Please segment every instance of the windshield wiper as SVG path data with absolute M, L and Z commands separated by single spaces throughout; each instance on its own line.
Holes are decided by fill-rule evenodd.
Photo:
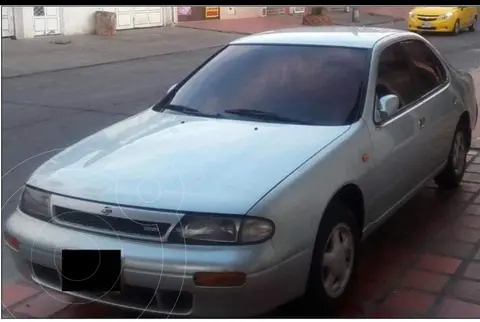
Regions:
M 181 105 L 170 104 L 166 104 L 162 105 L 156 106 L 154 110 L 158 111 L 169 110 L 176 111 L 181 113 L 194 115 L 199 116 L 215 117 L 219 117 L 221 115 L 217 114 L 213 114 L 205 113 L 197 109 Z
M 159 110 L 171 110 L 180 112 L 184 113 L 193 114 L 202 114 L 202 112 L 196 109 L 181 105 L 165 104 L 164 105 L 160 105 L 156 108 Z
M 279 115 L 275 113 L 251 109 L 228 109 L 224 110 L 224 114 L 225 113 L 254 118 L 269 121 L 276 121 L 288 123 L 309 125 L 309 123 L 298 120 L 296 120 L 286 117 Z

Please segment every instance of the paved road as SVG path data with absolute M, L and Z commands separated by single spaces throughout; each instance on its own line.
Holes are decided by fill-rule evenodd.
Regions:
M 9 215 L 16 205 L 19 196 L 16 192 L 36 167 L 59 150 L 98 130 L 145 109 L 157 101 L 165 92 L 170 85 L 176 82 L 208 56 L 214 52 L 211 48 L 161 57 L 79 69 L 48 73 L 3 80 L 2 125 L 3 152 L 2 157 L 2 206 L 2 221 Z M 480 32 L 475 33 L 465 33 L 457 37 L 435 36 L 428 37 L 451 62 L 460 69 L 471 70 L 480 68 Z M 3 283 L 10 283 L 19 279 L 8 252 L 4 252 L 2 272 Z M 403 28 L 402 24 L 384 26 Z M 2 252 L 7 248 L 2 244 Z

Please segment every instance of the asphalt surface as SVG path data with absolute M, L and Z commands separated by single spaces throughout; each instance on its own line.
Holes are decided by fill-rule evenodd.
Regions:
M 207 57 L 213 53 L 216 49 L 205 49 L 154 58 L 149 58 L 127 62 L 26 76 L 3 80 L 2 120 L 2 222 L 6 219 L 16 206 L 19 197 L 18 190 L 36 167 L 60 150 L 101 129 L 147 108 L 159 100 L 170 86 L 178 81 Z M 465 32 L 457 37 L 445 36 L 426 36 L 458 69 L 469 70 L 480 67 L 480 31 L 475 33 Z M 12 283 L 19 279 L 6 246 L 2 243 L 2 283 Z M 395 25 L 385 25 L 385 27 L 403 27 L 402 23 Z

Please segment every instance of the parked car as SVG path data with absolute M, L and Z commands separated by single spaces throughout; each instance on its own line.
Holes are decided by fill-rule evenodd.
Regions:
M 451 33 L 457 35 L 463 30 L 467 29 L 472 32 L 475 31 L 478 18 L 478 14 L 477 7 L 459 6 L 457 7 L 416 7 L 409 13 L 408 26 L 410 31 L 419 32 L 426 31 L 430 32 Z
M 65 250 L 120 250 L 122 256 L 107 263 L 111 267 L 122 265 L 120 292 L 94 291 L 81 286 L 67 292 L 77 297 L 121 307 L 176 316 L 253 316 L 264 313 L 305 294 L 305 304 L 318 308 L 334 308 L 342 302 L 352 285 L 359 255 L 359 243 L 387 219 L 433 177 L 441 189 L 455 189 L 462 179 L 478 111 L 472 76 L 452 67 L 427 40 L 415 33 L 389 29 L 340 27 L 303 27 L 257 34 L 235 40 L 212 56 L 178 84 L 173 86 L 159 103 L 143 112 L 98 132 L 63 151 L 37 169 L 26 183 L 18 209 L 9 217 L 5 225 L 6 239 L 21 273 L 45 288 L 60 291 L 65 280 Z

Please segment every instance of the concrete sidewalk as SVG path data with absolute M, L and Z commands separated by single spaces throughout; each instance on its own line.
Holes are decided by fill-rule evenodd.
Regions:
M 104 37 L 93 35 L 39 37 L 32 39 L 13 40 L 9 39 L 2 39 L 2 78 L 8 78 L 45 72 L 62 70 L 130 60 L 220 46 L 225 44 L 239 37 L 239 35 L 210 31 L 171 27 L 154 28 L 119 31 L 115 37 Z M 55 44 L 55 42 L 64 42 L 64 44 Z

